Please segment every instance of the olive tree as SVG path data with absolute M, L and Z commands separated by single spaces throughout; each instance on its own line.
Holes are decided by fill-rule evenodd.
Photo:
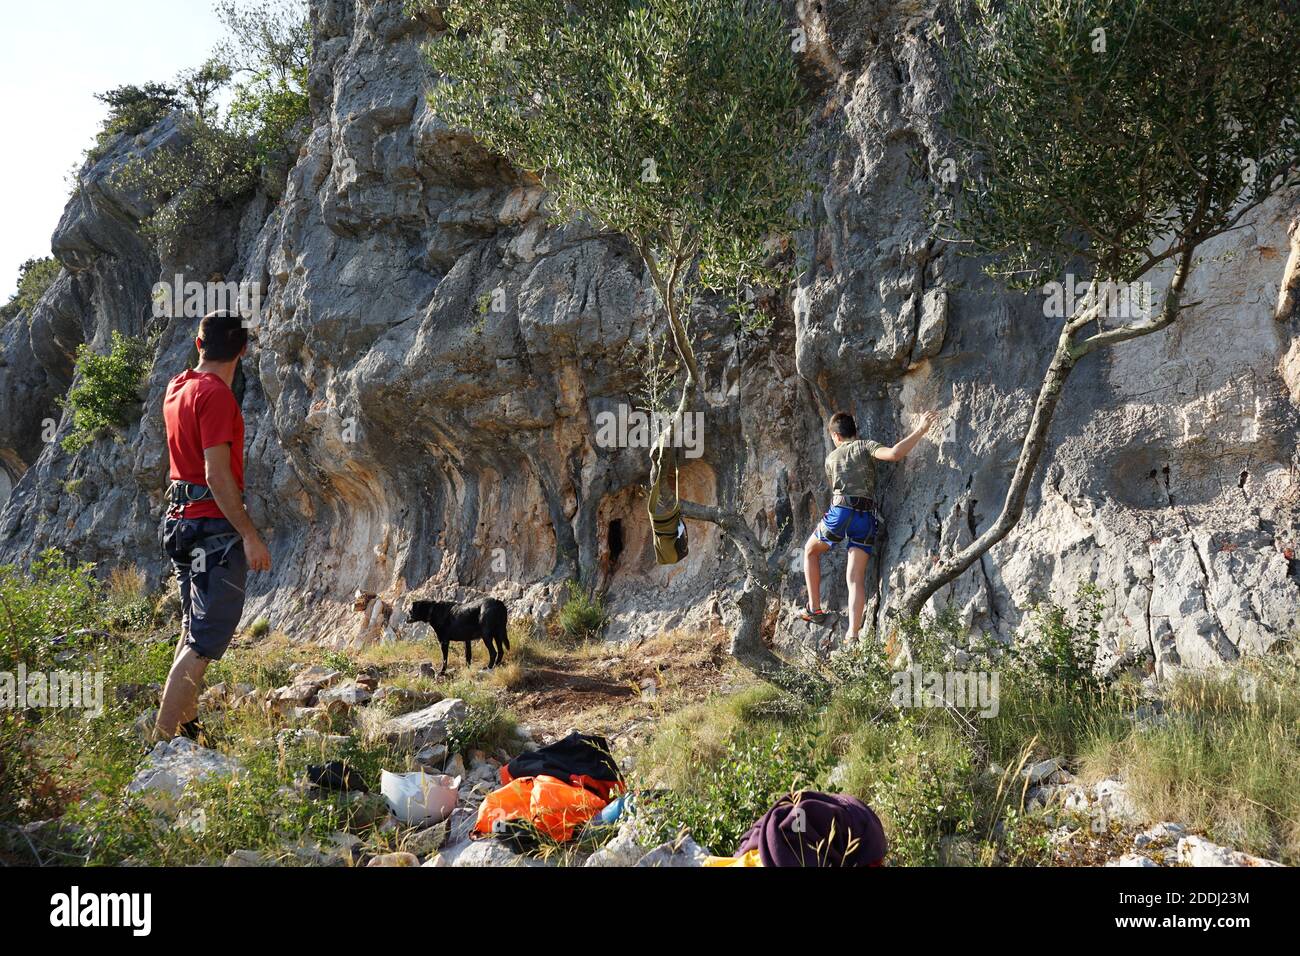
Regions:
M 952 44 L 950 67 L 953 95 L 942 121 L 952 144 L 953 189 L 939 210 L 940 234 L 985 259 L 987 273 L 1016 289 L 1039 287 L 1076 268 L 1091 285 L 1072 314 L 1063 315 L 1001 510 L 991 524 L 964 548 L 946 555 L 907 586 L 893 610 L 904 619 L 917 617 L 929 599 L 1007 535 L 1019 520 L 1070 375 L 1086 356 L 1173 327 L 1195 304 L 1183 294 L 1205 242 L 1234 228 L 1267 197 L 1296 185 L 1300 150 L 1300 15 L 1295 4 L 1275 5 L 1245 0 L 974 0 L 972 15 Z M 1150 283 L 1157 288 L 1149 307 L 1115 322 L 1116 294 Z
M 692 304 L 704 292 L 729 293 L 772 282 L 772 244 L 793 229 L 792 208 L 806 194 L 806 181 L 793 157 L 807 133 L 791 37 L 775 5 L 759 0 L 603 0 L 589 4 L 562 0 L 456 0 L 426 6 L 430 21 L 447 26 L 426 50 L 440 81 L 430 93 L 431 106 L 448 124 L 470 130 L 482 144 L 540 178 L 559 214 L 583 214 L 627 239 L 639 253 L 662 306 L 668 336 L 680 365 L 675 421 L 692 407 L 701 378 L 689 322 Z M 766 554 L 754 531 L 734 508 L 683 501 L 684 517 L 715 523 L 737 547 L 745 576 L 731 648 L 734 657 L 759 674 L 788 684 L 792 672 L 761 643 L 762 617 L 783 575 L 779 553 Z M 652 481 L 662 454 L 651 454 Z M 660 453 L 669 434 L 658 435 Z

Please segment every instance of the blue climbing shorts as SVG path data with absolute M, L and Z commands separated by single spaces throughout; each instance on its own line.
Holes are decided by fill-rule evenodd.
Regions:
M 830 508 L 816 528 L 815 535 L 817 539 L 833 547 L 842 540 L 847 540 L 849 549 L 858 548 L 869 554 L 873 554 L 873 543 L 877 530 L 877 520 L 874 514 L 868 511 L 856 511 L 846 506 L 837 505 Z
M 215 661 L 222 657 L 235 633 L 243 612 L 248 568 L 242 542 L 228 521 L 218 518 L 177 519 L 168 517 L 164 529 L 164 546 L 172 560 L 179 586 L 184 644 L 201 657 Z

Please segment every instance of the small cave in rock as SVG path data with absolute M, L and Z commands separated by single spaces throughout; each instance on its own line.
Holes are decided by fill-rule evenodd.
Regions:
M 622 519 L 613 519 L 608 523 L 607 536 L 607 550 L 609 557 L 609 570 L 612 574 L 617 568 L 619 560 L 624 550 L 624 533 Z

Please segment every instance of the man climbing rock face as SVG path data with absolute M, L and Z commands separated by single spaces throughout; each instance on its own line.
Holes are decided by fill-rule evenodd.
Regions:
M 179 584 L 182 614 L 181 633 L 156 722 L 154 739 L 166 741 L 180 733 L 193 738 L 199 734 L 197 716 L 199 687 L 209 663 L 223 656 L 243 612 L 246 571 L 270 571 L 271 556 L 243 506 L 243 464 L 244 421 L 232 387 L 239 360 L 246 351 L 248 336 L 238 314 L 212 313 L 201 320 L 196 344 L 200 362 L 169 381 L 163 404 L 172 481 L 168 494 L 168 510 L 163 525 L 163 548 L 172 560 Z
M 929 410 L 915 430 L 896 445 L 887 447 L 875 441 L 858 437 L 856 423 L 849 413 L 839 412 L 832 416 L 828 427 L 835 448 L 826 456 L 825 469 L 832 493 L 832 505 L 806 543 L 804 551 L 804 569 L 809 601 L 800 614 L 804 620 L 820 624 L 827 618 L 820 605 L 821 556 L 841 540 L 847 540 L 848 556 L 846 573 L 849 596 L 850 619 L 849 638 L 854 642 L 859 636 L 865 605 L 865 576 L 879 521 L 876 460 L 898 462 L 907 456 L 939 418 L 936 412 Z

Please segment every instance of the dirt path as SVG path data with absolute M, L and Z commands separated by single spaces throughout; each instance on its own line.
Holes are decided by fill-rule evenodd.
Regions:
M 620 648 L 587 649 L 564 658 L 526 666 L 520 678 L 502 693 L 502 701 L 532 730 L 539 741 L 577 729 L 616 738 L 641 725 L 710 696 L 736 682 L 729 669 L 724 635 L 718 631 L 711 633 L 671 633 Z

